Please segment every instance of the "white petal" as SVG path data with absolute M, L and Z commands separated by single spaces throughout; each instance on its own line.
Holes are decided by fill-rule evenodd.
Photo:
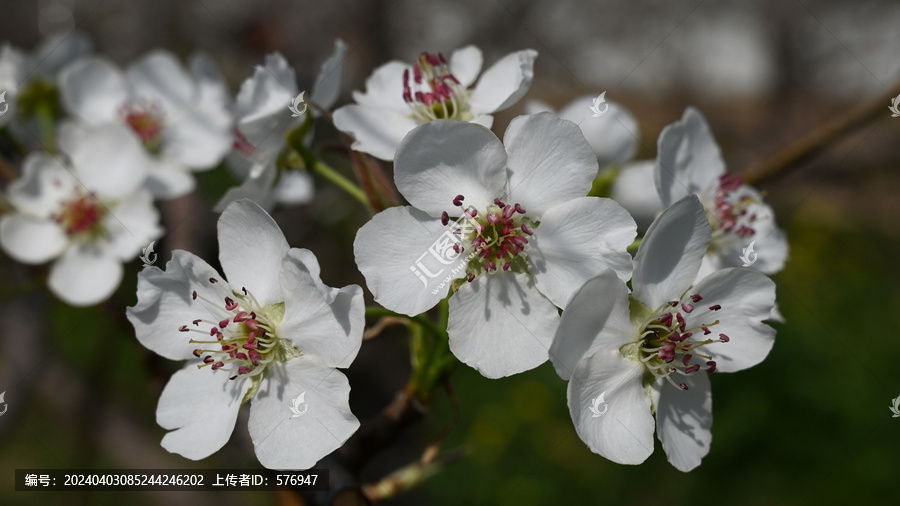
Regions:
M 637 341 L 639 336 L 635 327 L 631 324 L 627 286 L 613 271 L 607 270 L 590 279 L 577 289 L 562 316 L 549 352 L 550 361 L 562 379 L 569 380 L 579 361 L 599 350 L 617 350 L 627 343 Z
M 591 109 L 595 96 L 582 96 L 569 104 L 560 111 L 559 117 L 577 123 L 598 159 L 600 169 L 615 165 L 620 165 L 632 159 L 637 152 L 640 141 L 640 129 L 636 119 L 626 108 L 613 101 L 606 101 L 608 108 L 602 116 L 595 117 Z
M 355 285 L 346 287 L 332 303 L 327 300 L 328 293 L 318 287 L 313 274 L 303 262 L 306 256 L 301 250 L 296 248 L 289 251 L 282 263 L 281 283 L 285 298 L 285 315 L 277 330 L 278 336 L 289 339 L 306 355 L 312 355 L 322 360 L 328 367 L 347 367 L 353 362 L 360 348 L 365 324 L 365 311 L 362 289 Z
M 457 195 L 464 195 L 463 207 L 473 205 L 481 211 L 496 198 L 504 196 L 506 189 L 505 173 L 507 156 L 498 138 L 488 129 L 479 125 L 452 120 L 436 120 L 417 127 L 404 138 L 397 151 L 394 172 L 394 179 L 399 191 L 413 206 L 426 212 L 435 217 L 440 217 L 443 211 L 449 211 L 451 215 L 460 215 L 461 211 L 452 204 Z
M 645 369 L 641 364 L 624 359 L 616 349 L 598 351 L 579 362 L 568 386 L 567 395 L 570 414 L 579 436 L 593 452 L 619 464 L 641 464 L 653 451 L 654 420 L 651 411 L 651 400 L 641 382 Z M 595 410 L 602 414 L 598 416 L 590 409 L 596 403 Z M 601 402 L 595 402 L 602 395 Z
M 192 78 L 196 86 L 197 98 L 197 103 L 206 107 L 227 109 L 231 104 L 231 95 L 227 83 L 219 67 L 210 55 L 202 51 L 198 51 L 191 55 L 189 65 Z
M 695 309 L 687 318 L 687 324 L 692 327 L 705 324 L 713 334 L 708 337 L 716 339 L 721 332 L 729 337 L 729 343 L 713 343 L 702 348 L 706 354 L 711 355 L 716 363 L 716 371 L 733 372 L 754 366 L 764 360 L 773 346 L 776 330 L 762 322 L 770 318 L 775 299 L 775 283 L 759 272 L 743 268 L 729 268 L 718 271 L 707 277 L 690 290 L 691 295 L 695 293 L 702 296 L 702 301 L 694 305 Z M 719 311 L 709 311 L 709 307 L 717 304 L 722 307 Z M 721 322 L 716 325 L 709 325 L 716 320 Z
M 614 270 L 623 281 L 630 279 L 632 271 L 632 259 L 626 248 L 633 242 L 636 235 L 636 225 L 626 210 L 612 200 L 593 197 L 580 197 L 550 208 L 542 217 L 527 249 L 530 269 L 539 290 L 556 305 L 563 309 L 573 293 L 584 281 L 608 268 Z
M 144 150 L 138 139 L 132 132 L 122 125 L 110 124 L 93 129 L 81 138 L 81 142 L 69 153 L 76 172 L 76 176 L 85 187 L 102 199 L 118 199 L 127 196 L 143 185 L 148 170 L 149 162 Z
M 557 308 L 534 287 L 527 274 L 515 274 L 508 271 L 494 274 L 484 274 L 471 283 L 464 283 L 449 301 L 449 319 L 448 323 L 449 347 L 456 357 L 488 378 L 500 378 L 535 368 L 548 360 L 548 351 L 559 321 Z
M 677 469 L 683 472 L 687 472 L 699 466 L 703 457 L 709 452 L 712 436 L 711 432 L 712 420 L 712 400 L 709 379 L 706 372 L 698 372 L 689 377 L 680 376 L 677 381 L 685 383 L 688 387 L 687 391 L 679 389 L 663 379 L 657 409 L 657 425 L 658 437 L 666 453 L 669 462 Z
M 192 332 L 180 332 L 179 328 L 183 325 L 206 332 L 210 330 L 211 325 L 195 326 L 191 323 L 197 319 L 219 321 L 226 317 L 224 297 L 233 296 L 228 283 L 223 282 L 220 275 L 202 259 L 186 251 L 175 250 L 164 271 L 154 266 L 147 267 L 138 273 L 137 304 L 126 309 L 127 318 L 133 324 L 138 341 L 145 347 L 164 357 L 174 360 L 190 360 L 195 358 L 192 352 L 199 346 L 188 342 L 200 334 Z M 197 300 L 191 296 L 195 290 L 198 294 Z M 210 283 L 209 278 L 217 279 L 218 283 Z
M 156 414 L 158 424 L 163 428 L 171 431 L 163 437 L 161 445 L 170 452 L 179 454 L 191 460 L 197 460 L 205 458 L 219 450 L 229 439 L 233 431 L 242 400 L 250 385 L 250 381 L 230 381 L 228 372 L 221 370 L 213 371 L 208 367 L 199 370 L 195 364 L 189 364 L 173 375 L 161 394 Z
M 718 179 L 725 171 L 725 166 L 719 149 L 704 118 L 696 109 L 688 107 L 681 120 L 664 128 L 658 140 L 658 153 L 656 167 L 656 186 L 664 206 L 668 206 L 689 193 L 703 194 L 718 183 Z
M 394 159 L 395 152 L 400 142 L 417 124 L 412 118 L 392 110 L 371 108 L 363 105 L 350 104 L 337 109 L 333 115 L 334 127 L 356 139 L 351 148 L 357 151 L 364 152 L 383 160 L 390 161 Z
M 8 198 L 17 211 L 33 215 L 37 217 L 49 217 L 58 211 L 62 203 L 71 198 L 72 194 L 78 183 L 70 172 L 55 158 L 43 153 L 30 153 L 23 163 L 23 171 L 22 176 L 10 184 L 7 191 Z
M 451 55 L 449 62 L 449 68 L 452 74 L 463 88 L 468 88 L 476 79 L 481 70 L 483 63 L 483 56 L 481 50 L 477 47 L 473 45 L 468 46 L 455 50 Z
M 17 261 L 28 264 L 41 264 L 59 256 L 65 249 L 68 243 L 68 239 L 60 226 L 54 221 L 22 214 L 8 214 L 0 218 L 0 244 L 8 255 Z
M 59 76 L 60 96 L 63 106 L 73 115 L 87 124 L 95 126 L 118 120 L 119 110 L 128 100 L 128 93 L 126 81 L 120 70 L 111 62 L 103 58 L 91 56 L 77 60 L 63 69 Z
M 699 268 L 710 241 L 711 230 L 702 205 L 696 196 L 690 195 L 683 198 L 664 211 L 651 225 L 640 246 L 634 260 L 633 296 L 651 309 L 656 309 L 666 302 L 680 299 L 685 290 L 690 286 Z
M 664 209 L 658 194 L 655 189 L 654 180 L 655 162 L 651 160 L 642 160 L 642 161 L 626 164 L 621 169 L 611 189 L 611 197 L 620 204 L 632 215 L 638 226 L 639 230 L 647 230 L 651 223 Z
M 347 54 L 347 45 L 343 40 L 339 38 L 335 40 L 333 52 L 321 66 L 310 94 L 311 100 L 321 107 L 329 109 L 333 106 L 340 94 L 343 77 L 344 64 Z
M 538 53 L 530 48 L 508 54 L 486 70 L 479 80 L 469 98 L 469 104 L 472 114 L 493 113 L 510 107 L 523 97 L 530 87 L 533 79 L 533 65 Z
M 360 427 L 359 422 L 349 409 L 350 384 L 341 372 L 323 365 L 310 357 L 301 357 L 273 368 L 261 384 L 251 403 L 249 429 L 257 457 L 262 465 L 271 469 L 307 469 L 313 466 L 322 458 L 338 448 Z M 304 414 L 298 416 L 291 410 L 295 399 L 302 395 L 303 399 L 296 409 Z
M 161 156 L 195 170 L 204 170 L 209 169 L 217 165 L 231 149 L 233 144 L 232 134 L 227 125 L 218 125 L 210 121 L 206 116 L 199 114 L 194 114 L 188 111 L 175 120 L 168 123 L 162 133 L 163 139 L 163 146 Z
M 164 110 L 171 113 L 180 109 L 190 104 L 197 99 L 195 87 L 190 75 L 181 63 L 171 52 L 158 49 L 150 52 L 129 67 L 126 72 L 126 77 L 134 96 L 152 103 L 161 104 Z
M 587 195 L 598 172 L 597 159 L 578 127 L 574 123 L 560 119 L 551 113 L 541 113 L 530 116 L 519 116 L 511 121 L 506 131 L 503 142 L 509 155 L 508 167 L 509 181 L 509 201 L 522 204 L 530 217 L 539 218 L 547 210 L 556 205 L 569 200 Z
M 386 63 L 377 68 L 367 79 L 365 85 L 366 93 L 353 92 L 354 100 L 360 105 L 380 109 L 387 109 L 405 116 L 410 113 L 409 106 L 402 98 L 404 86 L 403 76 L 406 69 L 412 71 L 410 65 L 394 60 Z
M 283 134 L 301 118 L 291 118 L 288 108 L 297 94 L 296 80 L 294 71 L 280 53 L 273 53 L 266 56 L 265 67 L 257 66 L 252 77 L 243 82 L 236 99 L 235 112 L 237 127 L 250 144 L 262 149 L 264 144 L 284 144 Z
M 148 175 L 144 186 L 158 199 L 166 200 L 178 198 L 193 192 L 196 186 L 196 182 L 194 176 L 190 173 L 182 169 L 180 165 L 164 160 L 158 158 L 154 158 L 149 161 Z
M 297 171 L 295 170 L 283 172 L 279 181 L 274 190 L 278 202 L 289 205 L 296 205 L 309 203 L 314 199 L 314 187 L 312 178 L 307 172 Z
M 215 206 L 214 211 L 221 213 L 231 203 L 243 199 L 252 200 L 265 210 L 269 211 L 275 206 L 276 200 L 273 185 L 278 173 L 273 162 L 271 163 L 257 164 L 253 165 L 243 183 L 239 186 L 229 189 Z
M 111 210 L 110 216 L 104 221 L 109 243 L 108 251 L 122 261 L 128 261 L 133 259 L 153 240 L 162 235 L 162 229 L 159 223 L 159 213 L 153 204 L 152 196 L 146 189 L 134 193 Z
M 442 226 L 441 222 L 412 207 L 393 207 L 380 212 L 358 230 L 354 243 L 354 253 L 357 265 L 376 301 L 383 306 L 393 311 L 412 316 L 425 312 L 446 296 L 452 280 L 465 276 L 466 257 L 456 253 L 452 248 L 456 241 L 449 228 Z
M 123 274 L 123 267 L 121 262 L 110 254 L 94 245 L 83 245 L 69 248 L 63 255 L 53 263 L 48 276 L 48 286 L 53 293 L 63 301 L 72 306 L 88 306 L 96 304 L 108 298 L 115 290 L 121 281 Z
M 282 259 L 290 248 L 282 232 L 276 222 L 259 205 L 249 200 L 243 199 L 232 203 L 223 211 L 218 221 L 219 258 L 225 275 L 232 287 L 246 287 L 262 306 L 285 301 L 281 288 L 281 277 Z

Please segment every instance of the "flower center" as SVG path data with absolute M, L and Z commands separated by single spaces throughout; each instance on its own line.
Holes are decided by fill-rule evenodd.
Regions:
M 161 133 L 163 125 L 163 115 L 161 110 L 149 102 L 139 101 L 129 105 L 123 106 L 121 112 L 127 125 L 138 135 L 145 149 L 149 152 L 154 154 L 158 154 L 161 148 Z
M 410 107 L 414 119 L 421 123 L 428 122 L 437 119 L 451 119 L 469 121 L 474 117 L 469 111 L 466 102 L 468 92 L 450 72 L 446 60 L 442 54 L 435 55 L 428 53 L 422 53 L 413 68 L 413 74 L 411 82 L 409 69 L 404 70 L 403 80 L 404 84 L 403 99 Z
M 753 236 L 756 232 L 753 226 L 757 220 L 757 214 L 747 214 L 749 206 L 759 202 L 754 196 L 743 192 L 742 178 L 726 173 L 721 176 L 714 200 L 713 209 L 707 211 L 709 220 L 713 228 L 713 236 L 714 240 L 727 233 L 732 233 L 742 238 Z
M 79 191 L 73 198 L 63 203 L 59 212 L 50 217 L 61 225 L 68 237 L 76 237 L 95 238 L 104 234 L 102 222 L 108 212 L 93 195 Z
M 688 329 L 684 314 L 694 313 L 695 305 L 703 299 L 698 293 L 690 296 L 691 303 L 687 302 L 672 301 L 665 304 L 641 330 L 641 340 L 636 343 L 640 349 L 639 359 L 656 379 L 665 379 L 675 386 L 684 390 L 689 389 L 685 383 L 677 383 L 671 377 L 676 374 L 690 376 L 705 366 L 708 373 L 716 370 L 716 363 L 711 356 L 696 352 L 699 348 L 716 342 L 727 343 L 730 339 L 726 334 L 719 334 L 719 339 L 703 338 L 713 332 L 709 329 L 721 322 L 717 319 L 711 322 L 697 324 Z M 721 309 L 719 304 L 710 306 L 707 311 L 698 313 L 691 316 L 692 323 L 707 320 L 712 313 Z
M 284 304 L 276 304 L 262 307 L 247 289 L 242 287 L 242 293 L 233 292 L 234 297 L 225 297 L 223 303 L 200 297 L 206 307 L 212 311 L 219 320 L 197 319 L 179 328 L 180 332 L 192 332 L 202 334 L 204 338 L 190 339 L 190 343 L 202 345 L 192 353 L 203 361 L 197 368 L 209 367 L 213 370 L 221 369 L 235 373 L 229 378 L 233 380 L 244 375 L 251 377 L 257 376 L 264 372 L 266 365 L 276 360 L 285 360 L 284 353 L 297 350 L 276 335 L 275 331 L 283 316 Z M 193 291 L 192 296 L 194 300 L 198 299 L 198 291 Z M 214 278 L 209 278 L 210 283 L 219 282 Z M 204 330 L 208 325 L 209 331 Z
M 525 249 L 528 242 L 527 236 L 533 235 L 533 231 L 539 224 L 526 216 L 526 210 L 519 204 L 505 204 L 498 198 L 481 213 L 473 207 L 463 208 L 462 203 L 465 197 L 459 194 L 453 201 L 454 205 L 463 209 L 463 219 L 457 221 L 453 233 L 460 236 L 460 241 L 454 244 L 454 250 L 459 254 L 470 250 L 466 271 L 467 275 L 466 279 L 471 283 L 479 274 L 495 271 L 501 268 L 505 271 L 525 272 L 527 268 Z M 445 226 L 449 224 L 450 218 L 449 213 L 445 211 L 442 215 L 442 222 Z

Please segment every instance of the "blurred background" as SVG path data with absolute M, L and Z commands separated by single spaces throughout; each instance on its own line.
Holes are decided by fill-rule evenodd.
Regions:
M 689 503 L 700 500 L 729 504 L 887 503 L 895 493 L 900 444 L 900 420 L 891 418 L 890 401 L 900 395 L 900 333 L 882 328 L 900 313 L 900 148 L 900 118 L 891 118 L 886 100 L 882 114 L 836 142 L 813 159 L 761 185 L 791 243 L 790 261 L 776 279 L 784 323 L 768 360 L 737 375 L 714 374 L 713 447 L 701 466 L 687 475 L 670 467 L 660 446 L 643 466 L 618 466 L 590 452 L 575 433 L 565 404 L 565 385 L 548 365 L 507 379 L 489 380 L 462 366 L 451 379 L 458 404 L 438 391 L 428 414 L 362 469 L 362 483 L 372 482 L 420 457 L 422 449 L 458 417 L 443 448 L 465 447 L 469 454 L 389 504 L 496 505 Z M 411 62 L 422 51 L 446 53 L 471 43 L 483 48 L 486 67 L 510 51 L 531 47 L 539 52 L 530 97 L 560 108 L 579 95 L 601 93 L 631 110 L 642 128 L 638 159 L 655 158 L 657 134 L 692 104 L 705 114 L 733 172 L 770 157 L 780 147 L 895 84 L 900 76 L 900 3 L 891 1 L 765 0 L 742 1 L 650 0 L 385 0 L 316 2 L 275 0 L 1 0 L 0 40 L 30 51 L 46 36 L 78 28 L 93 40 L 96 51 L 124 65 L 158 46 L 185 57 L 199 48 L 215 57 L 234 91 L 270 51 L 281 51 L 295 68 L 300 89 L 308 89 L 337 36 L 349 43 L 341 106 L 374 68 L 392 58 Z M 16 468 L 258 468 L 242 414 L 233 438 L 221 452 L 194 463 L 162 450 L 154 413 L 159 393 L 176 366 L 139 347 L 123 308 L 134 304 L 138 259 L 128 266 L 125 282 L 111 301 L 95 308 L 72 309 L 54 298 L 34 276 L 41 271 L 0 256 L 0 386 L 9 409 L 0 418 L 0 504 L 303 504 L 285 493 L 14 493 L 12 480 Z M 365 284 L 352 259 L 352 240 L 366 213 L 332 186 L 321 182 L 312 205 L 279 209 L 273 214 L 293 246 L 311 249 L 323 263 L 323 279 L 328 285 Z M 362 421 L 375 414 L 405 385 L 409 369 L 405 332 L 394 329 L 366 343 L 349 372 L 352 410 Z M 201 174 L 199 192 L 162 205 L 167 233 L 158 249 L 161 266 L 173 248 L 188 249 L 216 266 L 214 201 L 230 183 L 226 171 Z M 501 135 L 509 121 L 524 110 L 524 100 L 496 116 L 493 130 Z M 333 130 L 325 124 L 324 139 L 338 140 Z

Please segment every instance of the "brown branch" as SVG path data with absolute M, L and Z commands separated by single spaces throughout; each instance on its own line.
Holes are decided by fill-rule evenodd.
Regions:
M 776 154 L 765 160 L 751 164 L 740 172 L 747 183 L 757 185 L 771 180 L 812 157 L 825 149 L 834 141 L 852 132 L 862 126 L 889 113 L 888 106 L 893 98 L 900 94 L 900 82 L 897 82 L 877 96 L 828 121 L 805 135 L 780 149 Z

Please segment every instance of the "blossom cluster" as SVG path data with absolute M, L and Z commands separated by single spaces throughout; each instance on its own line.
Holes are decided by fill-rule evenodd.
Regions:
M 568 386 L 568 404 L 575 430 L 591 450 L 617 463 L 638 464 L 652 452 L 655 431 L 672 465 L 685 472 L 696 467 L 710 448 L 712 411 L 709 375 L 746 369 L 764 360 L 774 343 L 775 330 L 765 321 L 780 320 L 771 276 L 784 268 L 788 245 L 761 193 L 728 172 L 705 117 L 692 107 L 659 134 L 656 160 L 633 161 L 641 141 L 637 119 L 617 102 L 598 115 L 591 96 L 580 97 L 558 111 L 540 101 L 528 101 L 499 138 L 491 129 L 495 113 L 517 105 L 532 85 L 537 52 L 528 48 L 505 55 L 483 72 L 483 52 L 471 45 L 448 54 L 423 52 L 414 62 L 389 61 L 374 70 L 350 103 L 338 107 L 348 46 L 338 39 L 305 97 L 285 56 L 269 53 L 233 96 L 212 57 L 198 52 L 184 62 L 168 51 L 153 50 L 125 68 L 92 51 L 90 41 L 78 34 L 48 42 L 31 55 L 5 44 L 0 52 L 0 79 L 11 105 L 0 126 L 22 145 L 21 175 L 7 183 L 0 227 L 0 247 L 17 262 L 50 265 L 46 285 L 68 305 L 91 306 L 109 299 L 125 277 L 125 265 L 165 232 L 153 202 L 183 197 L 196 190 L 196 173 L 224 166 L 240 181 L 216 202 L 220 272 L 191 252 L 174 250 L 164 269 L 149 265 L 137 274 L 137 302 L 125 311 L 140 345 L 183 364 L 163 390 L 156 411 L 164 448 L 194 460 L 208 457 L 228 442 L 243 404 L 250 404 L 249 431 L 260 463 L 274 469 L 306 469 L 343 445 L 361 425 L 350 409 L 350 383 L 340 369 L 350 367 L 362 344 L 366 310 L 361 286 L 328 287 L 313 252 L 291 246 L 268 212 L 277 205 L 304 204 L 315 200 L 314 171 L 323 171 L 351 193 L 356 185 L 323 164 L 313 124 L 328 123 L 346 139 L 351 156 L 378 158 L 361 163 L 391 163 L 396 189 L 409 204 L 385 208 L 359 227 L 352 246 L 357 266 L 376 303 L 395 314 L 418 318 L 441 304 L 446 309 L 446 343 L 454 358 L 492 379 L 522 373 L 549 361 Z M 610 196 L 596 191 L 596 181 L 617 175 Z

